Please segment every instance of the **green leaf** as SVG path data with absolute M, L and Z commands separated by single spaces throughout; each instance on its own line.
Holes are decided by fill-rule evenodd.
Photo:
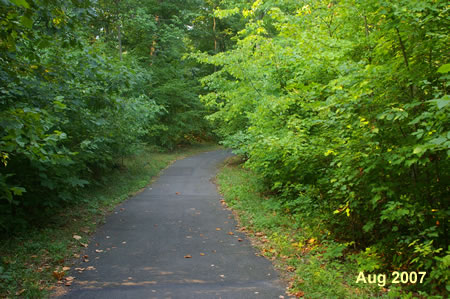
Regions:
M 22 25 L 30 29 L 31 29 L 33 25 L 33 21 L 25 15 L 21 17 L 20 21 Z
M 25 8 L 30 8 L 30 6 L 26 0 L 10 0 L 10 2 L 18 6 L 21 6 Z
M 415 147 L 413 151 L 413 153 L 418 155 L 421 156 L 421 152 L 422 154 L 425 150 L 426 149 L 422 146 L 424 145 L 420 145 L 416 147 Z
M 448 105 L 450 101 L 450 100 L 443 98 L 444 99 L 440 99 L 436 101 L 436 103 L 439 109 L 441 109 Z
M 439 73 L 446 73 L 450 72 L 450 64 L 445 64 L 441 66 L 440 66 L 438 70 L 436 71 Z
M 21 196 L 25 191 L 26 193 L 26 189 L 22 187 L 13 187 L 9 189 L 13 192 L 14 195 Z

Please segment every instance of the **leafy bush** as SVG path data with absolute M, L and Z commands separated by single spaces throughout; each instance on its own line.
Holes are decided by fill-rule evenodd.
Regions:
M 206 105 L 217 109 L 209 118 L 217 125 L 227 145 L 248 156 L 247 166 L 264 176 L 268 188 L 280 195 L 288 213 L 298 213 L 310 210 L 324 222 L 335 238 L 343 242 L 355 241 L 360 248 L 371 248 L 384 267 L 437 273 L 448 246 L 446 239 L 446 220 L 448 216 L 450 135 L 448 123 L 449 105 L 448 88 L 449 68 L 446 44 L 449 40 L 445 14 L 447 9 L 445 1 L 336 1 L 257 1 L 239 12 L 247 26 L 235 36 L 237 43 L 233 49 L 216 55 L 201 53 L 193 55 L 201 62 L 215 65 L 220 70 L 202 80 L 211 92 L 201 98 Z M 422 284 L 414 287 L 436 293 L 444 292 L 444 278 L 449 275 L 439 272 Z

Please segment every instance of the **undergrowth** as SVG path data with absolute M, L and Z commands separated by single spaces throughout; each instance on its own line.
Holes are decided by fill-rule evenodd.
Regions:
M 371 265 L 377 265 L 370 252 L 355 250 L 353 242 L 334 241 L 322 224 L 323 220 L 318 213 L 291 213 L 284 203 L 275 195 L 268 193 L 263 186 L 262 181 L 256 174 L 242 167 L 240 157 L 236 156 L 229 159 L 218 175 L 217 182 L 226 203 L 235 213 L 241 226 L 241 230 L 245 231 L 264 256 L 273 261 L 284 279 L 289 282 L 289 293 L 297 297 L 314 298 L 400 298 L 422 297 L 416 293 L 409 293 L 399 287 L 389 283 L 392 279 L 391 273 L 386 273 L 386 284 L 356 282 L 361 269 L 370 269 Z M 364 272 L 366 277 L 370 272 Z

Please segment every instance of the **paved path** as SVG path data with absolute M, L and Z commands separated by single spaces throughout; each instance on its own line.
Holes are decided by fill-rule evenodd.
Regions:
M 163 171 L 157 181 L 141 193 L 117 207 L 93 237 L 87 251 L 89 262 L 80 261 L 76 267 L 86 268 L 92 266 L 95 270 L 84 270 L 81 274 L 75 271 L 70 274 L 76 277 L 69 293 L 62 298 L 134 298 L 196 298 L 277 298 L 285 292 L 269 261 L 255 255 L 256 251 L 242 233 L 236 231 L 235 223 L 230 212 L 222 208 L 216 188 L 211 181 L 217 170 L 218 164 L 230 155 L 228 151 L 221 150 L 201 154 L 178 161 Z M 238 238 L 244 239 L 239 243 Z M 184 258 L 189 255 L 193 258 Z

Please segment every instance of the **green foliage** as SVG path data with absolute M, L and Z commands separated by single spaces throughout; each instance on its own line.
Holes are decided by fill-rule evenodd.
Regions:
M 396 268 L 431 272 L 439 267 L 437 261 L 445 255 L 447 228 L 450 167 L 448 157 L 450 150 L 448 79 L 448 20 L 445 16 L 448 9 L 446 1 L 334 1 L 257 1 L 244 7 L 235 4 L 246 27 L 235 35 L 236 47 L 213 56 L 201 52 L 193 55 L 198 61 L 215 66 L 219 70 L 201 80 L 211 93 L 202 96 L 202 101 L 214 111 L 208 118 L 218 127 L 217 131 L 227 145 L 248 156 L 246 166 L 261 174 L 270 190 L 279 194 L 287 212 L 314 215 L 322 220 L 334 237 L 342 242 L 353 241 L 361 248 L 371 247 L 386 270 Z M 426 283 L 411 287 L 438 294 L 444 292 L 443 276 L 428 278 Z M 217 15 L 225 18 L 237 15 L 232 3 L 224 11 L 218 10 Z
M 104 174 L 123 164 L 123 159 L 139 150 L 145 143 L 171 148 L 184 143 L 194 143 L 211 137 L 208 124 L 203 118 L 206 112 L 198 98 L 200 84 L 192 72 L 198 66 L 193 60 L 181 60 L 184 53 L 188 51 L 189 37 L 186 26 L 192 19 L 188 12 L 193 7 L 191 2 L 178 6 L 148 0 L 145 6 L 135 1 L 23 1 L 0 1 L 0 154 L 0 232 L 14 232 L 32 224 L 37 225 L 57 208 L 76 201 L 80 190 L 90 184 L 97 184 Z
M 365 255 L 357 255 L 347 258 L 345 254 L 353 243 L 338 243 L 323 236 L 323 226 L 306 215 L 299 213 L 294 215 L 285 212 L 284 206 L 278 195 L 268 194 L 260 176 L 252 171 L 243 169 L 235 156 L 222 168 L 217 177 L 220 190 L 227 204 L 235 211 L 238 216 L 240 226 L 245 229 L 249 236 L 253 236 L 254 242 L 264 255 L 272 260 L 285 276 L 289 276 L 290 286 L 288 292 L 292 294 L 304 294 L 304 298 L 385 298 L 381 288 L 375 285 L 355 283 L 359 268 L 352 258 L 357 258 L 363 262 L 369 262 Z M 259 243 L 255 235 L 262 239 Z

